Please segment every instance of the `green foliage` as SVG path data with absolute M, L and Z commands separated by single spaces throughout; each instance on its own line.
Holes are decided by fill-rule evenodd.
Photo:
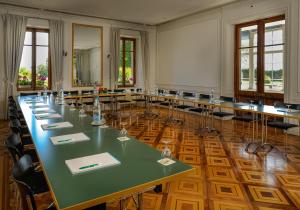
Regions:
M 271 82 L 272 82 L 270 77 L 269 76 L 265 74 L 264 77 L 264 83 L 267 84 L 271 84 Z

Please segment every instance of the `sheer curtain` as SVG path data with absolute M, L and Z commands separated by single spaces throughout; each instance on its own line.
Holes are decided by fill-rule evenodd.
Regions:
M 118 77 L 119 73 L 119 62 L 120 44 L 120 30 L 121 29 L 112 27 L 111 30 L 111 34 L 110 39 L 111 37 L 110 46 L 110 54 L 111 58 L 110 69 L 110 88 L 112 89 L 117 88 Z
M 7 99 L 9 95 L 15 95 L 16 91 L 16 87 L 19 69 L 22 56 L 24 42 L 26 30 L 27 21 L 26 17 L 8 14 L 3 14 L 5 15 L 1 15 L 2 25 L 3 31 L 2 29 L 3 36 L 2 34 L 3 40 L 3 55 L 4 67 L 3 65 L 5 75 L 4 80 L 5 94 L 1 94 L 5 97 L 1 100 L 4 104 L 5 109 L 2 117 L 0 118 L 7 119 L 8 104 Z
M 50 45 L 51 63 L 52 89 L 54 90 L 58 90 L 62 88 L 63 78 L 63 59 L 64 39 L 64 22 L 60 20 L 49 20 L 50 41 L 49 43 Z
M 142 65 L 144 80 L 144 87 L 146 91 L 149 90 L 149 35 L 147 31 L 142 31 L 140 32 L 141 40 L 141 49 Z

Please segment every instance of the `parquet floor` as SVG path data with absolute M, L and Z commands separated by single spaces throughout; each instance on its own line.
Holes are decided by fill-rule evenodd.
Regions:
M 262 210 L 293 210 L 300 209 L 300 136 L 289 136 L 289 145 L 287 158 L 283 155 L 282 151 L 284 151 L 283 143 L 284 135 L 279 131 L 275 134 L 273 130 L 269 128 L 268 137 L 268 141 L 277 145 L 269 154 L 261 153 L 258 155 L 249 154 L 245 152 L 245 148 L 247 141 L 239 137 L 245 136 L 246 139 L 251 136 L 250 130 L 243 129 L 241 124 L 237 124 L 234 132 L 231 120 L 226 121 L 223 126 L 224 136 L 221 137 L 215 133 L 207 133 L 199 135 L 199 116 L 187 114 L 185 116 L 186 121 L 185 125 L 174 124 L 169 126 L 164 124 L 163 120 L 159 118 L 148 120 L 141 118 L 130 125 L 128 124 L 127 128 L 129 135 L 133 136 L 152 147 L 161 150 L 164 148 L 164 139 L 171 140 L 169 146 L 172 151 L 173 156 L 181 161 L 191 165 L 196 169 L 194 173 L 188 176 L 170 183 L 164 187 L 162 193 L 149 192 L 144 194 L 143 209 L 148 210 Z M 127 210 L 135 210 L 134 203 L 132 199 L 128 199 L 127 204 Z M 109 209 L 118 209 L 118 202 L 108 203 Z M 162 118 L 166 116 L 166 112 L 162 111 Z M 219 127 L 219 123 L 216 119 L 215 126 Z M 10 196 L 10 200 L 15 199 Z M 13 204 L 11 209 L 14 209 Z

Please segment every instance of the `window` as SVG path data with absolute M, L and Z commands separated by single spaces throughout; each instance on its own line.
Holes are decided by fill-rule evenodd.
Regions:
M 285 52 L 285 16 L 278 16 L 270 18 L 237 25 L 236 28 L 236 55 L 235 59 L 236 65 L 236 72 L 235 76 L 236 84 L 236 92 L 251 92 L 258 93 L 261 95 L 284 94 Z
M 45 88 L 50 89 L 51 88 L 50 71 L 50 64 L 49 41 L 49 32 L 47 29 L 43 29 L 27 28 L 25 36 L 23 51 L 19 71 L 18 79 L 17 84 L 18 90 L 37 90 Z
M 124 37 L 122 37 L 120 41 L 120 60 L 119 65 L 118 86 L 121 87 L 130 87 L 134 86 L 135 82 L 135 78 L 136 58 L 136 39 Z

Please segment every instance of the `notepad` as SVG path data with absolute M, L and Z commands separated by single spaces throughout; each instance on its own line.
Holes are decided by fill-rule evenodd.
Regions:
M 38 119 L 36 120 L 40 120 L 51 119 L 62 118 L 62 116 L 61 115 L 56 113 L 51 113 L 53 114 L 46 114 L 38 115 L 34 116 Z
M 102 125 L 97 127 L 105 129 L 103 128 L 109 128 L 109 126 L 107 125 Z
M 42 129 L 44 130 L 48 130 L 57 129 L 66 128 L 73 127 L 73 125 L 69 122 L 57 122 L 59 123 L 44 124 L 41 125 Z
M 176 161 L 173 160 L 169 158 L 164 158 L 157 161 L 157 162 L 165 166 L 167 166 L 175 163 Z
M 74 143 L 83 141 L 87 141 L 91 139 L 83 133 L 81 132 L 79 133 L 71 134 L 58 136 L 52 137 L 50 137 L 50 139 L 54 145 L 66 144 L 70 143 Z
M 32 111 L 34 115 L 35 114 L 44 114 L 51 113 L 55 113 L 56 111 L 52 109 L 36 109 Z
M 66 160 L 65 162 L 67 166 L 73 175 L 78 174 L 85 172 L 108 167 L 117 165 L 121 164 L 120 162 L 109 153 L 107 152 L 103 153 L 94 155 L 77 158 L 69 160 Z
M 42 108 L 46 108 L 50 107 L 46 104 L 42 104 L 40 105 L 33 105 L 28 107 L 32 109 Z

